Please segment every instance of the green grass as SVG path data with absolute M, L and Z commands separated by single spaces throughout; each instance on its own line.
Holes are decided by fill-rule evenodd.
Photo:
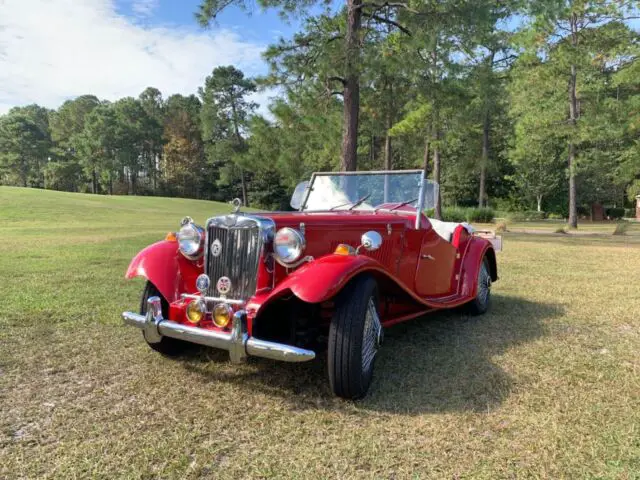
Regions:
M 230 366 L 225 353 L 204 349 L 178 360 L 166 360 L 148 349 L 138 331 L 121 325 L 120 311 L 137 308 L 142 282 L 122 278 L 129 261 L 138 250 L 176 228 L 181 217 L 187 214 L 202 222 L 206 217 L 230 210 L 227 205 L 179 199 L 104 197 L 2 187 L 0 197 L 0 478 L 233 478 L 266 477 L 321 478 L 640 478 L 640 237 L 506 234 L 504 250 L 498 257 L 501 280 L 495 284 L 493 310 L 481 318 L 470 318 L 459 312 L 434 315 L 388 329 L 370 394 L 363 402 L 345 402 L 330 395 L 322 359 L 305 364 L 287 364 L 254 359 L 244 366 Z

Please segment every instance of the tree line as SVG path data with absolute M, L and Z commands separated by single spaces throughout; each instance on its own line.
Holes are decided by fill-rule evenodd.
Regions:
M 638 16 L 638 1 L 617 0 L 473 0 L 410 0 L 406 2 L 347 0 L 339 11 L 316 9 L 325 2 L 258 0 L 263 7 L 304 18 L 300 32 L 269 47 L 263 56 L 270 66 L 268 75 L 250 79 L 234 66 L 216 67 L 195 94 L 164 96 L 151 86 L 137 97 L 108 102 L 88 94 L 66 102 L 55 111 L 35 105 L 17 107 L 0 117 L 0 183 L 93 193 L 166 195 L 221 200 L 239 197 L 250 206 L 285 209 L 294 184 L 318 170 L 394 169 L 422 167 L 441 185 L 442 205 L 493 207 L 501 210 L 542 210 L 567 218 L 572 227 L 595 201 L 606 206 L 627 207 L 640 192 L 640 39 L 633 22 Z M 206 26 L 228 5 L 245 6 L 242 0 L 203 0 L 196 18 Z M 270 102 L 268 116 L 259 115 L 251 97 L 258 89 L 275 87 L 280 94 Z M 440 203 L 433 214 L 441 217 Z

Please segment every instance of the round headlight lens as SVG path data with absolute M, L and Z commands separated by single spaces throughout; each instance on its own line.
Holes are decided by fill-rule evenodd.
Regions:
M 281 262 L 287 264 L 294 262 L 300 258 L 305 248 L 305 243 L 303 235 L 298 231 L 292 228 L 286 227 L 281 229 L 276 233 L 274 241 L 274 251 L 277 259 Z
M 188 223 L 183 225 L 178 233 L 177 238 L 179 244 L 179 248 L 182 254 L 191 259 L 198 257 L 202 253 L 202 249 L 204 241 L 204 237 L 202 229 L 193 223 Z
M 232 314 L 231 308 L 226 304 L 217 304 L 214 308 L 212 318 L 214 324 L 220 328 L 223 328 L 227 326 L 231 320 Z
M 206 312 L 206 308 L 204 302 L 197 300 L 190 302 L 186 311 L 187 319 L 192 323 L 196 324 L 200 322 L 204 317 Z

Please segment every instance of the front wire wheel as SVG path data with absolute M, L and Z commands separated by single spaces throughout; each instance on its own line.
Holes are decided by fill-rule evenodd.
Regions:
M 357 399 L 365 396 L 371 384 L 376 356 L 383 338 L 383 332 L 378 309 L 378 293 L 376 281 L 370 275 L 361 275 L 350 282 L 336 298 L 336 307 L 330 326 L 328 346 L 328 369 L 330 385 L 333 391 L 337 396 L 348 399 Z
M 363 335 L 362 356 L 362 367 L 363 371 L 368 371 L 372 369 L 376 354 L 382 342 L 382 327 L 373 296 L 369 298 L 365 320 Z

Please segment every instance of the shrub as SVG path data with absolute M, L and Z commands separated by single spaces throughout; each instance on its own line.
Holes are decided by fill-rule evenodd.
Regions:
M 554 232 L 554 233 L 559 234 L 567 234 L 567 227 L 565 226 L 564 226 L 557 228 Z
M 546 218 L 546 212 L 530 211 L 521 211 L 519 212 L 514 212 L 510 213 L 507 219 L 512 222 L 525 221 L 537 221 L 542 220 Z
M 558 220 L 564 220 L 565 217 L 563 215 L 555 213 L 550 213 L 547 215 L 547 219 Z
M 634 208 L 627 208 L 629 209 L 625 209 L 625 213 L 624 217 L 627 218 L 635 218 L 636 216 L 636 209 Z
M 469 222 L 488 223 L 492 222 L 495 217 L 493 209 L 487 207 L 483 208 L 472 208 L 450 207 L 442 207 L 442 213 L 443 221 L 452 222 Z M 434 209 L 429 209 L 424 212 L 427 217 L 434 218 Z
M 489 223 L 493 221 L 495 216 L 493 209 L 486 207 L 481 208 L 471 208 L 467 209 L 466 216 L 466 220 L 470 223 L 474 222 L 483 223 Z
M 444 207 L 442 211 L 443 220 L 449 222 L 465 222 L 467 217 L 465 209 L 457 207 Z
M 495 229 L 496 233 L 501 233 L 506 232 L 508 231 L 506 222 L 498 222 Z
M 625 213 L 625 209 L 620 207 L 611 207 L 605 209 L 605 214 L 607 218 L 617 220 L 622 219 Z
M 628 222 L 622 221 L 618 222 L 613 232 L 613 235 L 626 235 L 626 233 L 630 225 Z

